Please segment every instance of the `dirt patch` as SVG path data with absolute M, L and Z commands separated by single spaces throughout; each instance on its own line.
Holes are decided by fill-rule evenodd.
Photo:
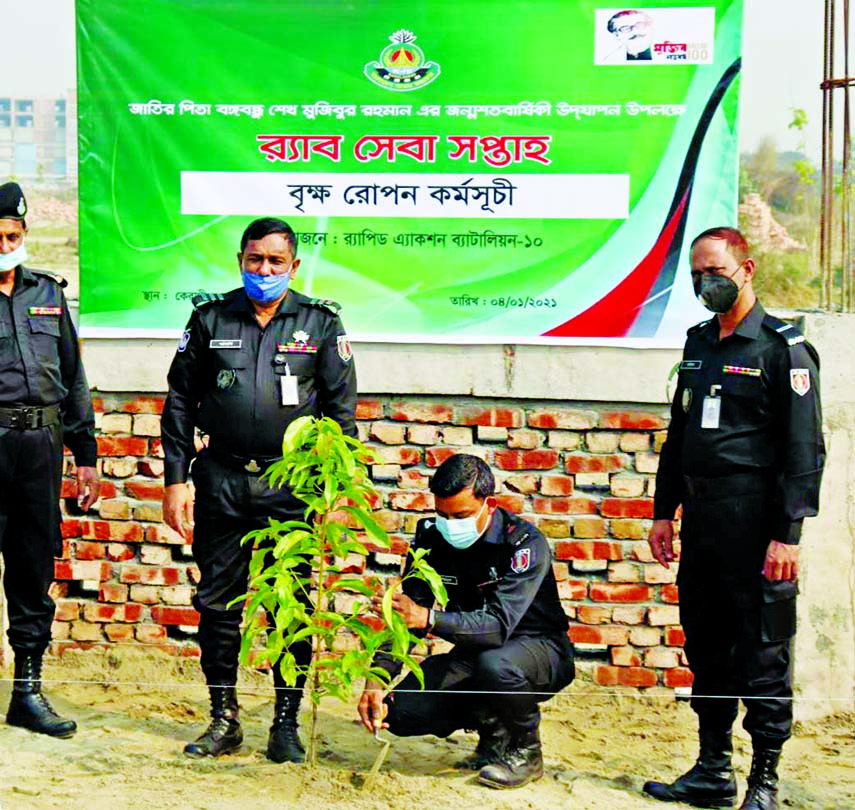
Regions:
M 321 761 L 317 767 L 272 764 L 263 757 L 273 698 L 267 677 L 244 671 L 240 688 L 245 741 L 239 752 L 215 761 L 186 759 L 181 747 L 206 725 L 207 699 L 196 662 L 127 651 L 68 654 L 46 666 L 47 689 L 59 711 L 77 719 L 80 729 L 72 740 L 54 740 L 0 724 L 0 807 L 4 810 L 113 810 L 116 806 L 204 810 L 229 810 L 257 806 L 297 807 L 307 810 L 335 807 L 367 810 L 429 806 L 433 809 L 475 807 L 544 810 L 633 810 L 661 806 L 639 793 L 646 777 L 671 779 L 689 767 L 695 755 L 695 721 L 689 706 L 662 695 L 640 698 L 634 695 L 604 694 L 583 677 L 545 707 L 542 731 L 547 774 L 541 781 L 514 791 L 492 791 L 476 784 L 471 773 L 455 770 L 454 763 L 474 748 L 475 735 L 458 733 L 445 740 L 430 738 L 395 739 L 371 793 L 359 789 L 380 747 L 355 721 L 355 708 L 331 701 L 321 704 Z M 800 727 L 785 751 L 781 769 L 782 807 L 834 810 L 855 809 L 855 715 L 840 715 Z M 750 760 L 750 741 L 739 729 L 735 757 L 742 789 Z M 9 699 L 9 671 L 0 687 L 0 712 Z

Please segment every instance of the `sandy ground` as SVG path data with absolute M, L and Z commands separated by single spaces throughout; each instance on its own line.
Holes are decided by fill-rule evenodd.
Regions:
M 332 701 L 322 703 L 319 724 L 321 743 L 318 767 L 268 763 L 263 754 L 271 711 L 271 689 L 266 679 L 255 673 L 242 673 L 241 702 L 245 741 L 239 752 L 215 761 L 186 759 L 180 749 L 206 726 L 207 701 L 196 663 L 126 651 L 71 653 L 45 667 L 48 690 L 58 710 L 78 720 L 80 730 L 72 740 L 55 740 L 0 724 L 0 809 L 5 810 L 112 810 L 116 807 L 209 810 L 253 807 L 348 808 L 355 810 L 420 807 L 465 808 L 643 810 L 662 806 L 639 793 L 645 778 L 673 778 L 690 766 L 695 754 L 694 716 L 687 705 L 664 696 L 642 697 L 602 693 L 582 677 L 546 706 L 542 731 L 547 774 L 541 781 L 514 791 L 496 791 L 478 786 L 470 772 L 454 770 L 453 763 L 473 749 L 476 737 L 461 732 L 444 741 L 433 737 L 395 740 L 371 791 L 361 789 L 380 747 L 355 721 L 355 708 Z M 855 809 L 855 715 L 839 715 L 818 723 L 801 726 L 787 747 L 781 771 L 783 808 Z M 751 744 L 740 729 L 735 749 L 741 789 L 749 766 Z M 5 707 L 11 688 L 8 671 L 0 687 L 0 706 Z M 304 702 L 304 725 L 310 719 Z

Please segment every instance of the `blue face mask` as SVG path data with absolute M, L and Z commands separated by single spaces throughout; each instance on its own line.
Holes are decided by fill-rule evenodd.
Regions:
M 449 544 L 456 549 L 461 550 L 468 548 L 478 540 L 482 533 L 477 527 L 477 523 L 487 504 L 486 501 L 477 515 L 471 517 L 459 519 L 449 519 L 440 515 L 436 515 L 436 526 L 438 530 Z
M 17 249 L 5 254 L 0 254 L 0 272 L 4 272 L 15 268 L 27 260 L 28 256 L 25 245 L 21 244 Z
M 282 274 L 262 275 L 252 273 L 242 269 L 243 286 L 248 296 L 252 299 L 261 303 L 271 303 L 284 296 L 289 287 L 290 279 L 290 270 Z

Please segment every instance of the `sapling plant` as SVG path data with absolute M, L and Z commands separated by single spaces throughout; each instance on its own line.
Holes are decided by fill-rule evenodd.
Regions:
M 370 598 L 381 583 L 349 571 L 365 569 L 357 558 L 366 558 L 371 548 L 389 549 L 389 536 L 371 514 L 371 501 L 377 495 L 367 467 L 374 461 L 374 453 L 357 439 L 347 436 L 333 419 L 304 416 L 291 422 L 283 435 L 283 458 L 271 465 L 264 475 L 271 487 L 288 486 L 293 494 L 306 504 L 303 519 L 281 521 L 270 518 L 268 527 L 248 533 L 242 542 L 254 545 L 247 596 L 247 619 L 242 638 L 241 661 L 245 664 L 278 666 L 285 682 L 293 687 L 299 675 L 305 675 L 312 709 L 306 758 L 311 765 L 316 763 L 318 744 L 318 705 L 326 695 L 346 702 L 352 698 L 355 683 L 369 678 L 388 684 L 390 675 L 372 662 L 380 650 L 412 671 L 423 686 L 421 669 L 410 648 L 420 640 L 410 632 L 401 616 L 392 607 L 392 597 L 404 580 L 386 589 L 379 614 L 372 612 Z M 442 607 L 448 599 L 440 577 L 424 558 L 424 550 L 413 551 L 405 576 L 425 580 Z M 307 667 L 298 666 L 290 649 L 301 640 L 311 642 L 312 657 Z

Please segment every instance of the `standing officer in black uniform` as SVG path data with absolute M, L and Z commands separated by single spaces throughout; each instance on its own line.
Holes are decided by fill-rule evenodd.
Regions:
M 165 471 L 164 520 L 186 538 L 195 518 L 192 548 L 201 576 L 193 602 L 200 614 L 199 635 L 202 668 L 210 691 L 212 722 L 198 739 L 184 748 L 189 756 L 219 756 L 240 746 L 242 739 L 235 688 L 237 676 L 242 608 L 229 603 L 246 592 L 252 547 L 240 543 L 246 532 L 267 526 L 268 518 L 287 520 L 303 517 L 305 505 L 286 489 L 270 489 L 260 476 L 280 456 L 283 433 L 290 422 L 303 414 L 335 418 L 347 435 L 355 436 L 356 379 L 351 350 L 334 301 L 309 298 L 288 288 L 299 266 L 295 233 L 288 224 L 276 218 L 255 219 L 245 230 L 237 256 L 244 286 L 222 295 L 199 295 L 193 301 L 195 307 L 168 374 L 169 390 L 162 418 Z M 296 731 L 303 677 L 293 689 L 287 689 L 277 664 L 272 668 L 276 691 L 275 714 L 266 755 L 275 762 L 303 762 L 304 752 Z M 195 508 L 186 482 L 195 453 L 194 436 L 196 426 L 211 439 L 193 462 L 192 477 L 195 488 Z M 291 648 L 298 665 L 308 664 L 312 650 L 307 642 Z
M 47 590 L 54 579 L 54 556 L 61 548 L 59 503 L 64 444 L 72 451 L 77 468 L 78 504 L 85 512 L 98 498 L 93 410 L 76 334 L 62 289 L 66 282 L 52 275 L 24 268 L 27 203 L 19 186 L 12 182 L 0 186 L 0 544 L 5 568 L 4 581 L 9 621 L 8 638 L 15 655 L 14 682 L 6 723 L 64 739 L 76 733 L 76 722 L 58 717 L 41 690 L 42 657 L 50 641 L 55 605 Z
M 441 576 L 450 597 L 444 611 L 433 610 L 434 598 L 426 582 L 408 579 L 392 604 L 416 633 L 429 633 L 455 644 L 450 653 L 430 656 L 422 664 L 425 691 L 421 693 L 417 679 L 411 673 L 386 698 L 381 682 L 368 681 L 358 707 L 363 725 L 372 732 L 386 727 L 399 737 L 432 734 L 444 737 L 461 728 L 476 728 L 481 736 L 474 756 L 460 764 L 478 771 L 481 784 L 496 788 L 517 788 L 543 776 L 543 762 L 539 735 L 540 713 L 538 704 L 568 685 L 574 677 L 573 651 L 568 636 L 568 621 L 559 599 L 549 545 L 535 527 L 496 505 L 493 476 L 486 463 L 473 455 L 458 454 L 441 464 L 431 481 L 437 519 L 419 521 L 413 546 L 430 549 L 427 560 Z M 394 676 L 401 667 L 382 655 L 374 662 Z M 375 597 L 375 609 L 379 609 L 381 597 Z
M 644 792 L 662 801 L 682 801 L 701 807 L 733 807 L 738 789 L 732 767 L 731 729 L 742 696 L 746 710 L 744 726 L 752 738 L 753 758 L 743 810 L 777 808 L 777 766 L 782 745 L 790 737 L 792 721 L 791 644 L 795 631 L 799 541 L 804 517 L 816 515 L 825 454 L 821 423 L 817 353 L 796 328 L 767 314 L 756 298 L 751 284 L 756 269 L 743 236 L 736 229 L 720 227 L 703 232 L 692 243 L 691 264 L 695 292 L 716 317 L 689 329 L 656 481 L 654 520 L 648 539 L 653 555 L 666 569 L 675 558 L 671 520 L 682 503 L 681 550 L 678 580 L 681 622 L 686 635 L 685 650 L 693 676 L 692 707 L 699 719 L 700 755 L 694 767 L 671 784 L 647 782 Z

